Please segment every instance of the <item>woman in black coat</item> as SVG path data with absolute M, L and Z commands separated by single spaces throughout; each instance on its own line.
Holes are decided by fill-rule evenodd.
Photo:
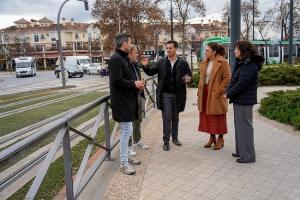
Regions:
M 235 49 L 234 51 L 236 59 L 236 63 L 235 66 L 230 83 L 225 96 L 231 100 L 228 102 L 233 103 L 234 113 L 235 136 L 236 144 L 236 152 L 231 155 L 234 157 L 238 157 L 237 162 L 240 163 L 252 163 L 256 161 L 256 158 L 254 144 L 253 113 L 253 105 L 258 103 L 257 102 L 258 72 L 261 70 L 262 64 L 264 62 L 264 58 L 258 55 L 256 49 L 250 42 L 246 41 L 238 41 L 235 45 Z

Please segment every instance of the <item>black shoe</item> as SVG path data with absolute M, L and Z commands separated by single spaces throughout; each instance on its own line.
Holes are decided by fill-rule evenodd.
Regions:
M 241 163 L 254 163 L 256 161 L 246 161 L 241 158 L 238 158 L 236 161 L 236 162 Z
M 182 146 L 182 144 L 178 139 L 174 139 L 174 141 L 172 138 L 172 142 L 177 146 Z
M 169 143 L 164 143 L 163 148 L 164 151 L 169 151 L 170 150 L 170 146 Z
M 240 157 L 238 154 L 234 153 L 232 153 L 232 157 Z

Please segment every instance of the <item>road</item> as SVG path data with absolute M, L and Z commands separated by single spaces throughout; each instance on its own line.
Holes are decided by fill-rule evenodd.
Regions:
M 0 95 L 3 95 L 28 91 L 43 89 L 49 88 L 58 87 L 62 86 L 62 78 L 56 78 L 53 71 L 38 71 L 37 76 L 33 77 L 28 77 L 16 78 L 15 73 L 0 72 Z M 98 75 L 85 75 L 81 78 L 66 78 L 66 82 L 67 86 L 70 85 L 76 85 L 76 88 L 81 88 L 79 87 L 87 88 L 90 86 L 95 86 L 103 84 L 108 83 L 108 76 L 102 78 Z

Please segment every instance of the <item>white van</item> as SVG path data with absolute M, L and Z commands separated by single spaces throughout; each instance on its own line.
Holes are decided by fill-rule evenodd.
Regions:
M 36 67 L 36 63 L 34 58 L 32 57 L 18 57 L 20 58 L 15 58 L 16 70 L 16 76 L 17 78 L 25 76 L 36 76 L 36 71 L 37 71 Z
M 87 62 L 89 65 L 89 57 L 87 56 L 66 56 L 64 60 L 65 73 L 68 78 L 70 78 L 76 76 L 83 77 L 83 67 Z M 54 73 L 58 79 L 61 71 L 60 63 L 59 62 L 59 57 L 56 62 L 56 66 Z
M 76 66 L 80 66 L 78 67 L 82 68 L 83 72 L 86 72 L 87 68 L 91 65 L 90 58 L 87 56 L 66 56 L 65 59 L 65 63 L 66 69 L 70 67 Z

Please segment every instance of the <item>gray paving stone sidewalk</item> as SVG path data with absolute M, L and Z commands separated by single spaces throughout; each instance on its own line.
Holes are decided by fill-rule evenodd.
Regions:
M 258 200 L 263 199 L 280 200 L 284 199 L 291 200 L 300 200 L 300 141 L 299 132 L 295 134 L 291 134 L 257 117 L 254 118 L 255 134 L 255 144 L 257 156 L 257 162 L 253 164 L 242 164 L 236 163 L 235 159 L 230 155 L 234 150 L 234 135 L 232 105 L 230 108 L 227 118 L 230 133 L 225 136 L 225 146 L 219 151 L 202 148 L 208 139 L 208 134 L 197 132 L 198 120 L 198 112 L 196 104 L 196 89 L 189 89 L 186 111 L 180 115 L 179 136 L 183 143 L 182 147 L 171 145 L 171 150 L 165 153 L 162 149 L 161 135 L 156 144 L 152 146 L 153 150 L 142 184 L 139 200 L 156 200 L 161 199 L 168 200 L 205 200 L 209 199 L 222 200 L 231 200 L 235 199 L 248 200 Z M 273 90 L 285 89 L 281 87 L 259 88 L 259 97 L 263 97 L 265 92 Z M 157 127 L 156 131 L 161 132 L 162 128 L 161 120 L 156 120 Z
M 162 121 L 160 111 L 156 110 L 142 122 L 142 140 L 150 146 L 150 150 L 138 152 L 137 158 L 142 159 L 142 165 L 137 167 L 137 174 L 133 176 L 127 176 L 120 173 L 118 169 L 118 157 L 114 157 L 116 162 L 107 168 L 114 174 L 108 184 L 96 184 L 103 182 L 103 176 L 95 175 L 80 199 L 129 200 L 208 200 L 212 199 L 219 200 L 259 200 L 263 199 L 278 200 L 300 200 L 300 132 L 294 130 L 290 127 L 265 118 L 255 112 L 254 116 L 255 136 L 255 141 L 257 160 L 256 164 L 238 164 L 231 155 L 234 150 L 234 135 L 232 106 L 231 104 L 227 118 L 230 133 L 225 136 L 225 146 L 219 151 L 202 148 L 208 139 L 208 135 L 198 132 L 198 112 L 196 102 L 197 89 L 188 89 L 188 94 L 186 111 L 180 115 L 179 133 L 180 139 L 183 143 L 183 147 L 178 147 L 171 144 L 171 150 L 167 152 L 162 151 Z M 293 89 L 297 87 L 259 87 L 258 99 L 265 97 L 267 92 L 284 89 Z M 90 192 L 100 190 L 99 187 L 106 187 L 105 192 Z

